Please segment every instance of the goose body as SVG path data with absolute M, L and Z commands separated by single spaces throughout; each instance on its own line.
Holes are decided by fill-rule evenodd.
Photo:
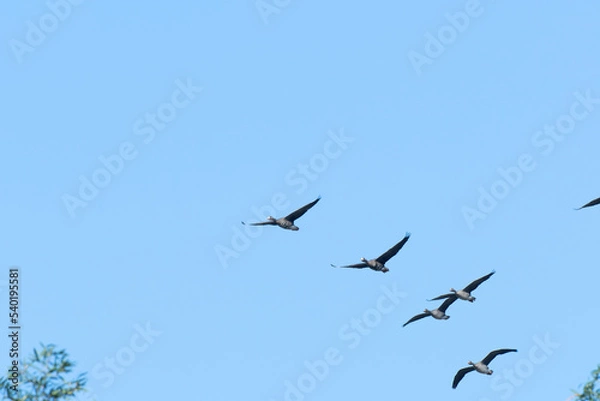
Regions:
M 416 315 L 407 321 L 403 326 L 404 327 L 409 324 L 417 320 L 430 316 L 438 320 L 446 320 L 451 317 L 445 313 L 447 309 L 452 303 L 456 301 L 457 297 L 452 297 L 454 298 L 449 298 L 444 301 L 441 306 L 436 309 L 432 310 L 425 309 L 423 313 Z
M 436 310 L 428 311 L 433 318 L 440 320 L 445 320 L 449 319 L 449 316 L 445 314 L 446 313 L 438 309 L 434 309 Z
M 493 372 L 489 367 L 481 362 L 473 363 L 472 361 L 471 364 L 473 366 L 475 371 L 482 374 L 491 375 Z
M 491 352 L 482 360 L 475 363 L 471 361 L 467 361 L 470 366 L 459 370 L 455 376 L 453 381 L 452 388 L 455 389 L 459 383 L 466 374 L 470 372 L 475 371 L 482 374 L 491 375 L 493 374 L 493 370 L 490 369 L 488 365 L 496 356 L 510 352 L 517 352 L 517 349 L 499 349 Z
M 453 288 L 450 289 L 450 293 L 441 295 L 428 301 L 438 300 L 448 298 L 452 298 L 459 299 L 471 302 L 473 302 L 477 299 L 471 295 L 471 292 L 475 290 L 479 285 L 490 278 L 496 271 L 492 271 L 492 272 L 484 276 L 479 278 L 471 283 L 461 290 L 456 290 Z
M 465 300 L 472 302 L 477 298 L 473 297 L 472 297 L 470 293 L 463 290 L 456 291 L 451 288 L 451 292 L 454 292 L 458 299 Z
M 266 221 L 262 222 L 254 223 L 250 223 L 247 225 L 256 226 L 260 226 L 271 225 L 278 226 L 284 229 L 295 231 L 300 229 L 294 224 L 295 220 L 299 218 L 303 215 L 319 201 L 322 198 L 319 196 L 316 200 L 300 208 L 286 216 L 281 218 L 277 219 L 271 216 L 268 216 Z M 248 223 L 242 222 L 245 226 Z
M 357 268 L 355 269 L 369 268 L 375 271 L 380 271 L 384 273 L 388 272 L 389 270 L 385 265 L 385 263 L 398 253 L 409 239 L 411 234 L 407 232 L 402 240 L 396 244 L 391 248 L 377 258 L 368 260 L 364 257 L 360 259 L 361 263 L 349 265 L 339 266 L 331 264 L 332 267 L 349 268 Z

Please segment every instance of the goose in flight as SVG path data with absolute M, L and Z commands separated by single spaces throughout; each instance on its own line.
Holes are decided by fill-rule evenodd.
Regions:
M 407 232 L 404 238 L 399 242 L 376 259 L 367 260 L 365 257 L 361 258 L 362 263 L 355 264 L 342 266 L 331 264 L 332 267 L 349 268 L 357 268 L 355 269 L 369 268 L 375 271 L 380 271 L 384 273 L 388 272 L 389 270 L 385 265 L 385 263 L 398 253 L 409 239 L 411 234 Z
M 598 199 L 593 200 L 579 208 L 578 208 L 574 210 L 579 210 L 585 208 L 593 206 L 600 204 L 600 198 L 596 198 Z
M 450 289 L 451 293 L 441 295 L 428 301 L 440 300 L 446 298 L 457 298 L 462 300 L 466 300 L 470 302 L 475 301 L 475 297 L 471 296 L 471 292 L 475 290 L 479 285 L 490 278 L 495 272 L 495 270 L 490 273 L 472 282 L 463 289 L 458 291 L 453 288 Z
M 285 229 L 296 231 L 300 228 L 294 225 L 294 221 L 302 216 L 321 199 L 320 195 L 316 200 L 300 208 L 286 216 L 281 218 L 277 219 L 271 216 L 268 216 L 266 221 L 262 222 L 254 223 L 249 223 L 249 225 L 256 226 L 275 225 Z M 242 224 L 246 225 L 246 223 L 242 221 Z
M 450 297 L 443 302 L 441 306 L 434 310 L 425 309 L 424 312 L 413 317 L 404 324 L 403 327 L 415 321 L 426 317 L 431 316 L 439 320 L 446 320 L 450 318 L 450 316 L 446 315 L 445 311 L 452 303 L 456 301 L 456 297 Z
M 453 381 L 452 388 L 455 389 L 464 376 L 468 373 L 475 370 L 480 373 L 488 375 L 492 375 L 493 371 L 488 367 L 489 363 L 498 355 L 504 354 L 510 352 L 517 352 L 517 349 L 499 349 L 491 352 L 482 360 L 480 362 L 474 363 L 471 361 L 467 362 L 470 366 L 459 370 L 455 376 Z

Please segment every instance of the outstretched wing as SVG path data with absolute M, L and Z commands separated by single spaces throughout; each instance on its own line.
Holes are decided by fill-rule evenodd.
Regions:
M 495 270 L 490 273 L 474 281 L 465 287 L 463 290 L 469 293 L 476 289 L 479 285 L 491 277 L 495 272 Z
M 402 240 L 376 259 L 380 263 L 384 264 L 390 259 L 397 254 L 402 247 L 403 247 L 410 237 L 411 234 L 407 232 Z
M 245 225 L 258 226 L 271 225 L 275 225 L 277 224 L 273 221 L 267 221 L 255 223 L 246 223 L 242 221 L 242 224 Z
M 452 296 L 454 297 L 449 297 L 449 298 L 445 300 L 439 308 L 437 308 L 438 310 L 445 313 L 447 308 L 454 302 L 456 301 L 457 297 L 458 296 Z
M 459 370 L 455 376 L 453 381 L 452 388 L 455 389 L 464 376 L 475 369 L 473 366 L 471 366 Z
M 299 218 L 303 215 L 318 202 L 321 198 L 320 195 L 316 200 L 302 207 L 286 216 L 285 215 L 285 219 L 293 223 L 294 221 L 295 220 Z
M 403 327 L 404 327 L 408 324 L 426 317 L 429 316 L 429 313 L 424 313 L 417 315 L 413 317 L 404 324 Z
M 454 293 L 447 293 L 449 294 L 444 294 L 439 296 L 432 299 L 427 300 L 429 301 L 432 301 L 444 299 L 451 297 L 455 295 Z
M 579 210 L 584 208 L 594 206 L 600 204 L 600 198 L 596 198 L 598 199 L 593 200 L 579 208 L 578 208 L 574 210 Z
M 357 263 L 359 264 L 347 265 L 343 266 L 339 266 L 332 264 L 331 265 L 332 267 L 339 268 L 364 268 L 369 266 L 365 263 Z
M 481 361 L 483 364 L 487 365 L 498 355 L 504 354 L 510 352 L 517 352 L 517 350 L 515 349 L 499 349 L 491 352 Z

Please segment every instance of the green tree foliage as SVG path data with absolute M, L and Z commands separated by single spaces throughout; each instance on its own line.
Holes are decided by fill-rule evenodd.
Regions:
M 13 372 L 9 369 L 6 377 L 0 377 L 0 396 L 2 400 L 19 401 L 54 401 L 72 399 L 79 393 L 85 391 L 86 378 L 84 372 L 73 379 L 67 379 L 74 366 L 73 362 L 68 359 L 68 355 L 65 350 L 57 350 L 55 346 L 41 344 L 41 351 L 34 349 L 33 354 L 28 360 L 19 363 L 19 381 L 16 392 L 13 380 Z
M 575 392 L 574 399 L 576 401 L 600 401 L 600 388 L 596 387 L 600 378 L 600 364 L 597 369 L 592 372 L 592 378 L 589 382 L 585 384 L 581 393 Z

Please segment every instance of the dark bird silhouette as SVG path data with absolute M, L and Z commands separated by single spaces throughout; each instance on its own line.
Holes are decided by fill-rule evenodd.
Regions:
M 452 303 L 456 301 L 456 297 L 452 297 L 447 299 L 443 302 L 441 306 L 434 310 L 425 309 L 424 312 L 413 317 L 404 324 L 403 327 L 417 320 L 419 320 L 428 316 L 431 316 L 438 320 L 446 320 L 450 318 L 450 316 L 446 315 L 445 311 Z
M 388 272 L 389 270 L 385 265 L 385 263 L 398 253 L 409 239 L 411 234 L 407 232 L 404 238 L 399 242 L 376 259 L 367 260 L 365 257 L 361 258 L 362 263 L 355 264 L 342 266 L 331 264 L 332 267 L 347 268 L 354 268 L 358 269 L 367 268 L 367 267 L 375 271 L 380 271 L 384 273 Z
M 470 302 L 475 301 L 475 297 L 471 296 L 471 292 L 475 290 L 479 285 L 491 277 L 496 271 L 492 271 L 492 272 L 472 282 L 463 289 L 458 291 L 453 288 L 450 289 L 451 293 L 441 295 L 428 301 L 440 300 L 441 299 L 454 297 L 462 300 L 466 300 Z
M 593 206 L 600 204 L 600 198 L 596 198 L 598 199 L 593 200 L 579 208 L 578 208 L 574 210 L 579 210 L 585 208 Z
M 468 373 L 474 371 L 484 374 L 488 375 L 492 375 L 493 371 L 488 367 L 489 363 L 498 355 L 504 354 L 510 352 L 517 352 L 517 349 L 499 349 L 491 352 L 482 360 L 480 362 L 474 363 L 471 361 L 467 362 L 470 366 L 459 370 L 455 376 L 453 381 L 452 388 L 455 389 L 464 376 Z
M 268 216 L 266 221 L 262 222 L 254 223 L 249 223 L 249 225 L 256 226 L 275 225 L 285 229 L 296 231 L 300 228 L 294 225 L 294 221 L 302 216 L 321 199 L 320 195 L 316 200 L 300 208 L 286 216 L 281 218 L 277 219 L 271 216 Z M 245 226 L 248 223 L 242 222 Z

